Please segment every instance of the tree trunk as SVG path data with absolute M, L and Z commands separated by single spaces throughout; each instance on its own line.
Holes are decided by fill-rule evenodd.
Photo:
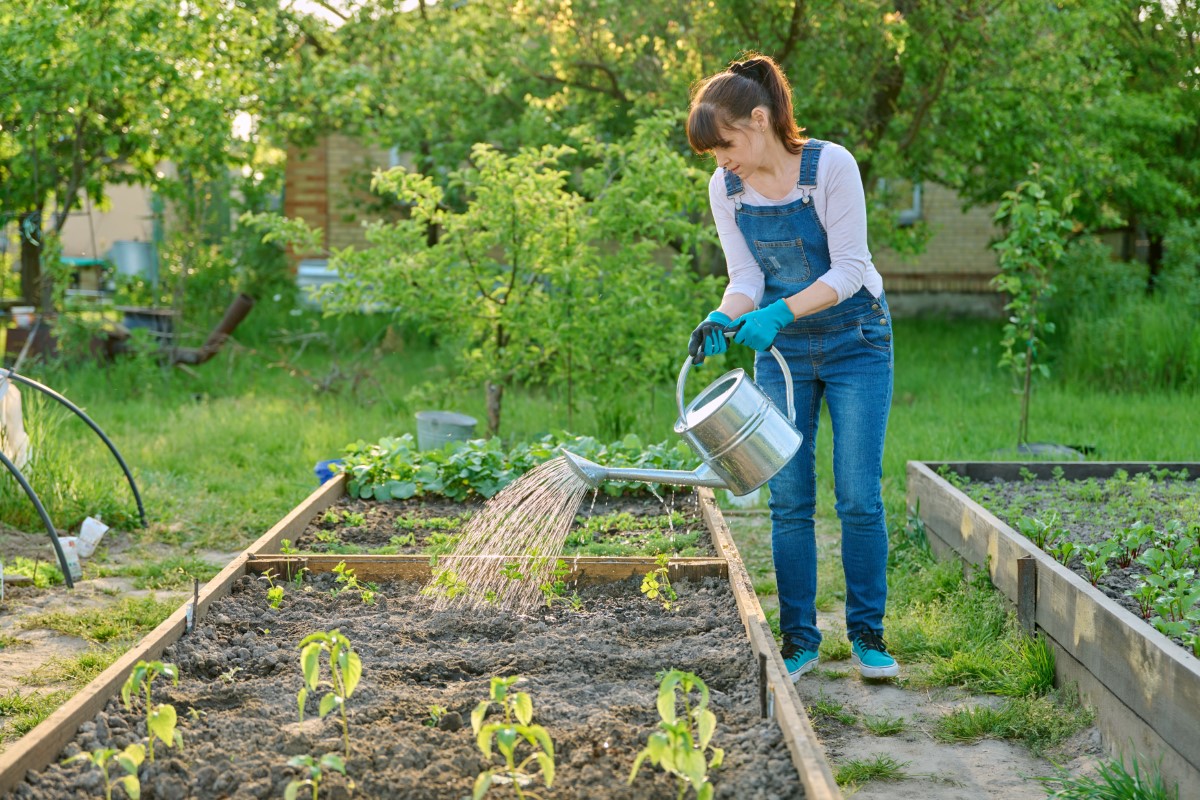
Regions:
M 489 437 L 498 435 L 500 427 L 502 399 L 504 389 L 504 385 L 488 381 L 486 385 L 486 399 Z
M 1147 261 L 1149 269 L 1147 289 L 1148 294 L 1154 293 L 1161 271 L 1164 252 L 1164 238 L 1162 234 L 1147 231 L 1148 246 Z
M 43 234 L 41 224 L 42 210 L 40 207 L 19 216 L 19 233 L 21 244 L 21 289 L 22 301 L 28 305 L 38 305 L 41 295 L 41 255 Z

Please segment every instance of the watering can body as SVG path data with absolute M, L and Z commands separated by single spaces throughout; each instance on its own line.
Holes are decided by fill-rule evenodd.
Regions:
M 574 454 L 565 453 L 570 466 L 594 489 L 602 480 L 623 480 L 726 488 L 736 496 L 746 495 L 763 485 L 790 461 L 803 442 L 803 435 L 794 427 L 794 401 L 790 371 L 779 351 L 772 347 L 772 353 L 782 368 L 786 383 L 788 412 L 786 416 L 741 368 L 729 371 L 713 382 L 685 406 L 684 393 L 691 357 L 685 361 L 678 378 L 676 395 L 679 417 L 674 427 L 704 463 L 695 471 L 612 468 L 603 467 Z

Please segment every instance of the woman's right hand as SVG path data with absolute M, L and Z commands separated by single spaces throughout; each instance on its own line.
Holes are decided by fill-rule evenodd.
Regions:
M 708 316 L 692 333 L 689 342 L 688 351 L 693 360 L 693 364 L 701 365 L 706 357 L 720 354 L 725 352 L 727 348 L 727 340 L 725 334 L 726 327 L 732 323 L 732 318 L 719 311 L 713 311 Z

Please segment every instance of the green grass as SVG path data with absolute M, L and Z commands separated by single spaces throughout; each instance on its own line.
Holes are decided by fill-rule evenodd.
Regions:
M 1157 766 L 1144 771 L 1136 757 L 1130 759 L 1131 767 L 1127 768 L 1122 760 L 1100 762 L 1094 776 L 1071 776 L 1065 769 L 1059 777 L 1039 778 L 1049 797 L 1061 800 L 1178 800 L 1178 787 L 1168 787 Z
M 845 725 L 853 725 L 858 721 L 858 717 L 847 709 L 840 703 L 822 694 L 809 708 L 809 715 L 815 719 L 833 720 Z
M 1062 697 L 1049 696 L 1008 698 L 999 707 L 977 706 L 962 708 L 938 718 L 934 731 L 935 738 L 948 742 L 972 742 L 987 738 L 1019 741 L 1038 754 L 1061 743 L 1073 734 L 1092 723 L 1094 712 L 1081 706 L 1073 693 Z
M 83 687 L 119 659 L 123 653 L 122 647 L 94 647 L 73 657 L 56 657 L 36 667 L 33 671 L 19 679 L 24 686 L 43 687 L 67 684 L 76 689 Z
M 96 644 L 103 644 L 111 642 L 129 642 L 152 630 L 178 608 L 179 602 L 157 600 L 153 597 L 141 598 L 126 598 L 111 608 L 105 609 L 93 609 L 77 612 L 58 611 L 32 615 L 22 620 L 21 624 L 24 629 L 47 628 L 66 635 L 75 636 Z
M 899 781 L 909 777 L 903 770 L 911 762 L 899 762 L 885 754 L 880 753 L 866 759 L 850 759 L 838 768 L 835 779 L 839 786 L 851 787 L 858 786 L 871 781 Z
M 904 732 L 908 725 L 902 717 L 896 717 L 880 716 L 878 717 L 864 717 L 862 721 L 864 727 L 872 734 L 878 736 L 892 736 Z
M 4 724 L 0 732 L 0 743 L 12 741 L 19 738 L 32 729 L 52 713 L 72 695 L 70 691 L 62 690 L 45 694 L 33 692 L 23 694 L 13 689 L 9 694 L 0 696 L 0 723 Z

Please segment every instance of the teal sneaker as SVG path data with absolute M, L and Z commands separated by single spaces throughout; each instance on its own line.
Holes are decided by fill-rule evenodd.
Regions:
M 782 648 L 782 655 L 791 680 L 795 682 L 804 674 L 812 670 L 818 662 L 818 652 L 814 650 L 807 650 L 787 639 Z
M 872 631 L 866 631 L 855 635 L 852 641 L 852 650 L 851 659 L 854 666 L 858 668 L 862 676 L 868 678 L 884 678 L 897 676 L 899 672 L 899 666 L 895 659 L 888 653 L 881 635 Z

